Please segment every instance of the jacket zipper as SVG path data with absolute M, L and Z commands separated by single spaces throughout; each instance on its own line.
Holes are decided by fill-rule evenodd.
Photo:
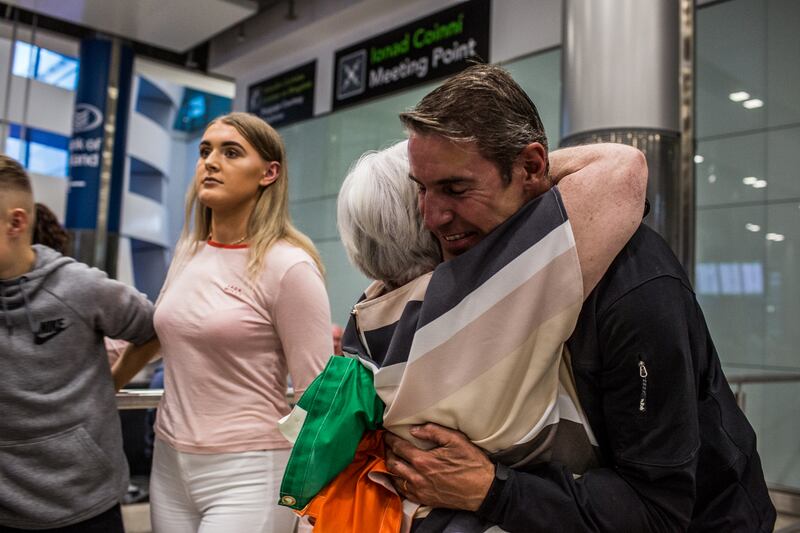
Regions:
M 639 412 L 646 412 L 647 388 L 647 384 L 648 372 L 644 362 L 640 360 L 638 364 L 639 370 L 639 376 L 641 380 L 641 388 L 639 406 Z

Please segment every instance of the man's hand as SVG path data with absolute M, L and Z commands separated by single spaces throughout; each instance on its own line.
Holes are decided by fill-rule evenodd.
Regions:
M 386 462 L 388 470 L 399 478 L 393 483 L 401 495 L 417 503 L 434 507 L 475 511 L 480 507 L 493 481 L 495 467 L 482 450 L 474 445 L 462 433 L 431 423 L 413 427 L 409 431 L 416 438 L 434 443 L 436 447 L 426 451 L 395 435 L 387 433 L 385 437 L 386 451 Z

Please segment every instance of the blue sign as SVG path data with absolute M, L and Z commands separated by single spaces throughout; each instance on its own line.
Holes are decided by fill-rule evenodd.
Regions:
M 107 121 L 106 108 L 112 49 L 112 41 L 100 39 L 86 39 L 81 42 L 80 63 L 73 120 L 73 133 L 69 143 L 69 174 L 70 178 L 65 224 L 69 229 L 96 229 L 105 125 Z M 114 143 L 112 159 L 112 172 L 108 219 L 108 232 L 119 232 L 124 175 L 127 128 L 133 60 L 132 48 L 120 45 L 120 54 Z

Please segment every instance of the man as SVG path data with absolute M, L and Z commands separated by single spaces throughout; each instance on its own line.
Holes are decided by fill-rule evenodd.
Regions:
M 152 324 L 153 307 L 144 296 L 131 287 L 107 278 L 105 274 L 41 245 L 31 245 L 35 212 L 30 182 L 23 168 L 13 159 L 0 155 L 0 376 L 0 498 L 0 533 L 28 530 L 111 533 L 124 531 L 119 503 L 128 486 L 128 469 L 122 447 L 122 438 L 111 375 L 102 337 L 122 338 L 134 344 L 131 353 L 150 355 L 157 345 Z
M 436 508 L 425 519 L 415 522 L 415 532 L 440 531 L 461 510 L 510 532 L 555 531 L 771 531 L 776 515 L 767 493 L 752 429 L 735 403 L 688 280 L 666 243 L 647 227 L 642 225 L 605 274 L 599 268 L 605 252 L 577 232 L 575 237 L 582 266 L 586 299 L 575 332 L 568 343 L 579 397 L 600 447 L 602 465 L 577 478 L 558 463 L 542 463 L 521 472 L 495 463 L 457 431 L 428 423 L 411 431 L 414 437 L 437 444 L 426 452 L 393 435 L 386 437 L 388 469 L 402 480 L 396 486 L 408 499 Z M 507 73 L 496 66 L 476 65 L 446 81 L 400 118 L 408 129 L 411 177 L 419 186 L 419 203 L 426 225 L 439 240 L 445 261 L 466 252 L 531 199 L 550 188 L 546 140 L 535 106 Z M 594 205 L 571 203 L 569 191 L 561 191 L 571 221 L 591 219 Z

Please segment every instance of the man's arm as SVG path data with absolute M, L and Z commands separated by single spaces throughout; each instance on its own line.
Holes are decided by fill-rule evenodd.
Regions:
M 388 469 L 408 482 L 395 483 L 399 490 L 424 505 L 474 510 L 482 517 L 511 532 L 546 531 L 681 531 L 688 527 L 694 505 L 699 428 L 690 335 L 691 327 L 699 319 L 692 295 L 676 279 L 664 277 L 646 284 L 622 297 L 597 323 L 603 356 L 602 409 L 611 465 L 589 471 L 576 480 L 562 465 L 545 462 L 526 471 L 510 471 L 505 482 L 494 478 L 494 464 L 459 432 L 433 425 L 425 425 L 416 436 L 436 442 L 438 447 L 428 451 L 410 449 L 411 444 L 394 436 L 386 436 Z M 643 410 L 640 362 L 645 362 L 648 375 Z M 462 471 L 450 465 L 468 465 Z
M 620 144 L 609 143 L 578 146 L 554 151 L 549 154 L 550 178 L 558 187 L 572 227 L 582 272 L 585 298 L 592 291 L 611 263 L 639 226 L 643 215 L 648 174 L 646 161 L 642 152 L 635 148 Z
M 150 361 L 155 357 L 160 348 L 160 343 L 157 337 L 153 337 L 152 339 L 138 346 L 131 344 L 122 355 L 114 364 L 112 370 L 112 375 L 116 391 L 118 391 L 125 385 Z

